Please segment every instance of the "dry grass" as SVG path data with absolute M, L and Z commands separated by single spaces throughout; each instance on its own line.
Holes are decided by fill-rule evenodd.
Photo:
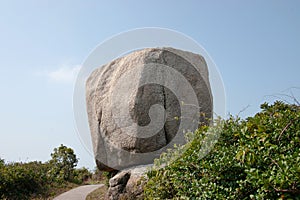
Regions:
M 105 199 L 105 195 L 108 189 L 108 188 L 105 184 L 104 186 L 97 189 L 92 192 L 87 196 L 86 200 L 103 200 Z

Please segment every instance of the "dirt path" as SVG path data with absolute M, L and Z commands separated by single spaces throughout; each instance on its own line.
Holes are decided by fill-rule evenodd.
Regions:
M 86 185 L 75 188 L 64 193 L 54 198 L 53 200 L 85 200 L 88 194 L 95 190 L 96 189 L 103 186 L 103 184 L 100 184 L 96 185 Z

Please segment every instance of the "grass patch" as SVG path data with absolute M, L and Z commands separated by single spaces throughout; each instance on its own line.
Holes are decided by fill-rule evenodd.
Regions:
M 108 187 L 105 185 L 97 189 L 92 192 L 87 196 L 86 200 L 104 200 L 105 198 L 106 192 L 107 194 Z

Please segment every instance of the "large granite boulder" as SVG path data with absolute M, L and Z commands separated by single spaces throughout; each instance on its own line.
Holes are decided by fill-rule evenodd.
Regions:
M 193 53 L 171 48 L 149 48 L 137 51 L 115 60 L 93 71 L 86 82 L 86 100 L 89 123 L 96 162 L 99 169 L 104 171 L 119 170 L 133 166 L 152 163 L 154 158 L 158 157 L 162 151 L 172 147 L 174 143 L 184 144 L 184 132 L 195 130 L 202 123 L 208 123 L 208 119 L 212 118 L 213 106 L 212 96 L 209 82 L 207 65 L 203 57 Z

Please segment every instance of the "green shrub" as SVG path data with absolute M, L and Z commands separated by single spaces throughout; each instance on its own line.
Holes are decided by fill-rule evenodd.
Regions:
M 48 166 L 39 162 L 31 162 L 27 163 L 13 163 L 5 165 L 0 168 L 0 198 L 15 199 L 27 199 L 30 195 L 35 194 L 41 194 L 46 192 L 48 187 L 49 181 L 47 175 Z
M 92 174 L 89 170 L 84 167 L 83 168 L 77 169 L 74 170 L 74 174 L 72 182 L 79 184 L 83 184 L 82 183 L 87 181 L 92 178 Z
M 62 145 L 58 148 L 55 148 L 53 153 L 51 155 L 52 159 L 48 162 L 44 163 L 38 162 L 37 161 L 26 163 L 10 163 L 6 164 L 3 159 L 0 159 L 0 199 L 28 199 L 32 197 L 48 197 L 52 191 L 60 188 L 63 188 L 71 182 L 82 183 L 82 182 L 86 176 L 90 176 L 90 172 L 86 168 L 78 169 L 74 169 L 78 161 L 72 149 Z
M 156 163 L 160 164 L 184 149 L 183 155 L 169 165 L 164 168 L 155 170 L 155 168 L 148 173 L 149 180 L 145 187 L 144 193 L 146 199 L 255 199 L 300 199 L 300 110 L 299 106 L 293 105 L 288 105 L 281 102 L 276 102 L 272 105 L 264 104 L 261 105 L 262 111 L 251 117 L 244 120 L 232 117 L 222 123 L 221 135 L 218 141 L 208 155 L 201 159 L 201 145 L 205 136 L 207 136 L 208 127 L 202 127 L 194 133 L 194 137 L 187 145 L 162 156 Z M 210 131 L 219 130 L 220 126 L 214 126 Z

